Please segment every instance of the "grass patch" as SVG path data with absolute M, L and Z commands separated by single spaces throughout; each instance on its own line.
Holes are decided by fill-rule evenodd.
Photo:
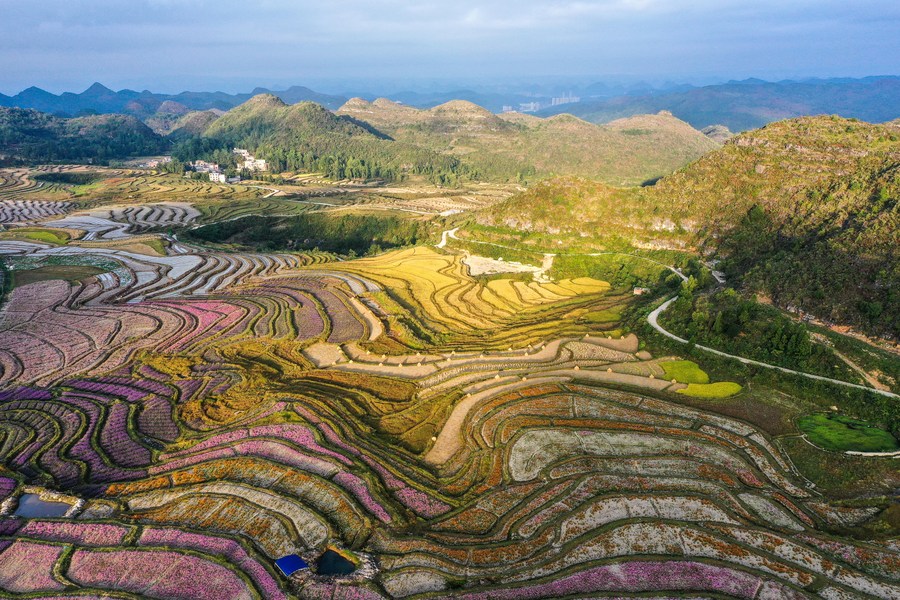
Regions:
M 900 450 L 900 444 L 891 433 L 875 426 L 865 421 L 841 415 L 820 413 L 801 417 L 798 421 L 798 426 L 807 436 L 811 442 L 824 449 L 835 451 L 890 452 Z
M 664 370 L 667 380 L 673 379 L 680 383 L 691 384 L 709 384 L 709 375 L 701 369 L 697 364 L 691 361 L 683 360 L 679 361 L 668 361 L 659 364 Z
M 572 255 L 558 255 L 555 259 L 549 274 L 554 278 L 590 277 L 610 282 L 614 288 L 631 288 L 635 286 L 641 286 L 652 287 L 661 281 L 669 271 L 664 266 L 643 257 L 619 253 L 611 253 L 598 256 Z
M 0 233 L 0 239 L 11 239 L 37 241 L 57 245 L 61 245 L 66 243 L 71 239 L 69 235 L 62 231 L 43 229 L 18 228 Z
M 733 382 L 718 382 L 705 384 L 697 383 L 689 383 L 687 388 L 678 390 L 678 393 L 699 398 L 726 398 L 734 395 L 738 393 L 743 389 L 741 385 Z
M 150 240 L 144 240 L 142 243 L 150 247 L 161 256 L 166 256 L 166 246 L 162 239 L 152 239 Z
M 33 269 L 19 270 L 11 272 L 12 280 L 12 287 L 18 287 L 42 281 L 61 280 L 72 282 L 77 281 L 106 272 L 105 270 L 96 267 L 77 265 L 49 265 Z
M 582 316 L 581 320 L 587 323 L 596 324 L 603 324 L 612 323 L 620 321 L 622 316 L 621 312 L 623 307 L 618 306 L 613 308 L 591 311 Z
M 87 185 L 95 183 L 105 178 L 103 174 L 99 172 L 83 171 L 75 172 L 58 172 L 42 173 L 34 176 L 34 180 L 50 183 L 54 183 L 72 185 Z
M 900 477 L 898 476 L 895 458 L 848 455 L 826 451 L 812 445 L 798 436 L 779 438 L 779 443 L 788 454 L 803 476 L 815 483 L 817 489 L 830 499 L 850 499 L 862 496 L 893 496 Z

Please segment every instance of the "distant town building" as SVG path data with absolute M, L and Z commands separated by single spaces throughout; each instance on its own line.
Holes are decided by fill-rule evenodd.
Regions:
M 209 172 L 209 178 L 211 182 L 220 183 L 228 183 L 227 177 L 224 173 L 220 172 Z
M 503 105 L 501 113 L 507 113 L 514 112 L 515 108 L 511 105 Z
M 537 112 L 542 108 L 542 104 L 538 102 L 529 102 L 527 103 L 523 103 L 519 104 L 519 111 L 524 113 Z
M 572 95 L 571 93 L 567 93 L 560 97 L 555 97 L 551 99 L 551 106 L 556 106 L 580 102 L 582 98 Z

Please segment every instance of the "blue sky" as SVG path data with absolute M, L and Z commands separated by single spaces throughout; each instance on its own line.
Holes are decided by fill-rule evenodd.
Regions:
M 588 82 L 616 75 L 653 81 L 707 81 L 759 77 L 767 79 L 900 74 L 900 3 L 896 0 L 598 0 L 594 1 L 510 0 L 481 1 L 307 0 L 0 0 L 0 91 L 10 94 L 33 84 L 55 92 L 80 91 L 96 80 L 116 89 L 126 87 L 159 91 L 205 90 L 246 91 L 255 86 L 280 87 L 298 83 L 334 92 L 382 85 L 394 89 L 447 85 L 482 85 L 552 77 Z

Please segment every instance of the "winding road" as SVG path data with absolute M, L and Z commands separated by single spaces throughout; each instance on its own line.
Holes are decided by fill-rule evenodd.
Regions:
M 780 371 L 781 372 L 838 385 L 862 390 L 892 398 L 900 398 L 900 395 L 888 391 L 880 390 L 865 386 L 798 371 L 730 354 L 698 344 L 695 347 L 706 352 L 737 360 L 742 363 Z M 687 344 L 691 342 L 664 329 L 658 322 L 659 317 L 677 298 L 671 297 L 648 315 L 647 321 L 656 331 L 669 338 L 683 344 Z
M 708 347 L 697 344 L 695 347 L 706 352 L 733 359 L 746 364 L 757 366 L 832 384 L 867 391 L 887 397 L 894 398 L 900 398 L 898 394 L 888 391 L 798 371 L 730 354 Z M 673 297 L 668 299 L 648 315 L 647 320 L 650 325 L 661 334 L 684 345 L 691 342 L 664 329 L 658 322 L 659 317 L 678 297 Z M 617 252 L 600 252 L 602 253 L 580 254 L 584 256 L 598 256 L 616 254 L 620 254 L 648 261 L 664 267 L 678 275 L 683 281 L 687 281 L 688 277 L 678 269 L 655 260 L 637 255 Z M 456 234 L 460 228 L 443 231 L 441 242 L 436 246 L 442 248 L 446 246 L 448 239 L 459 239 Z M 515 248 L 489 242 L 484 242 L 473 240 L 466 240 L 472 242 L 515 250 Z

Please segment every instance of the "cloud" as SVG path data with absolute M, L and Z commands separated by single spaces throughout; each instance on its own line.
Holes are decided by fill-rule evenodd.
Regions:
M 322 77 L 495 78 L 541 74 L 580 75 L 616 73 L 677 78 L 715 71 L 726 77 L 783 73 L 822 75 L 900 72 L 900 4 L 892 0 L 655 0 L 431 0 L 411 1 L 389 0 L 262 0 L 255 2 L 231 0 L 0 0 L 0 88 L 8 93 L 34 83 L 54 88 L 99 79 L 111 85 L 140 82 L 145 86 L 182 85 L 213 80 L 303 81 Z

